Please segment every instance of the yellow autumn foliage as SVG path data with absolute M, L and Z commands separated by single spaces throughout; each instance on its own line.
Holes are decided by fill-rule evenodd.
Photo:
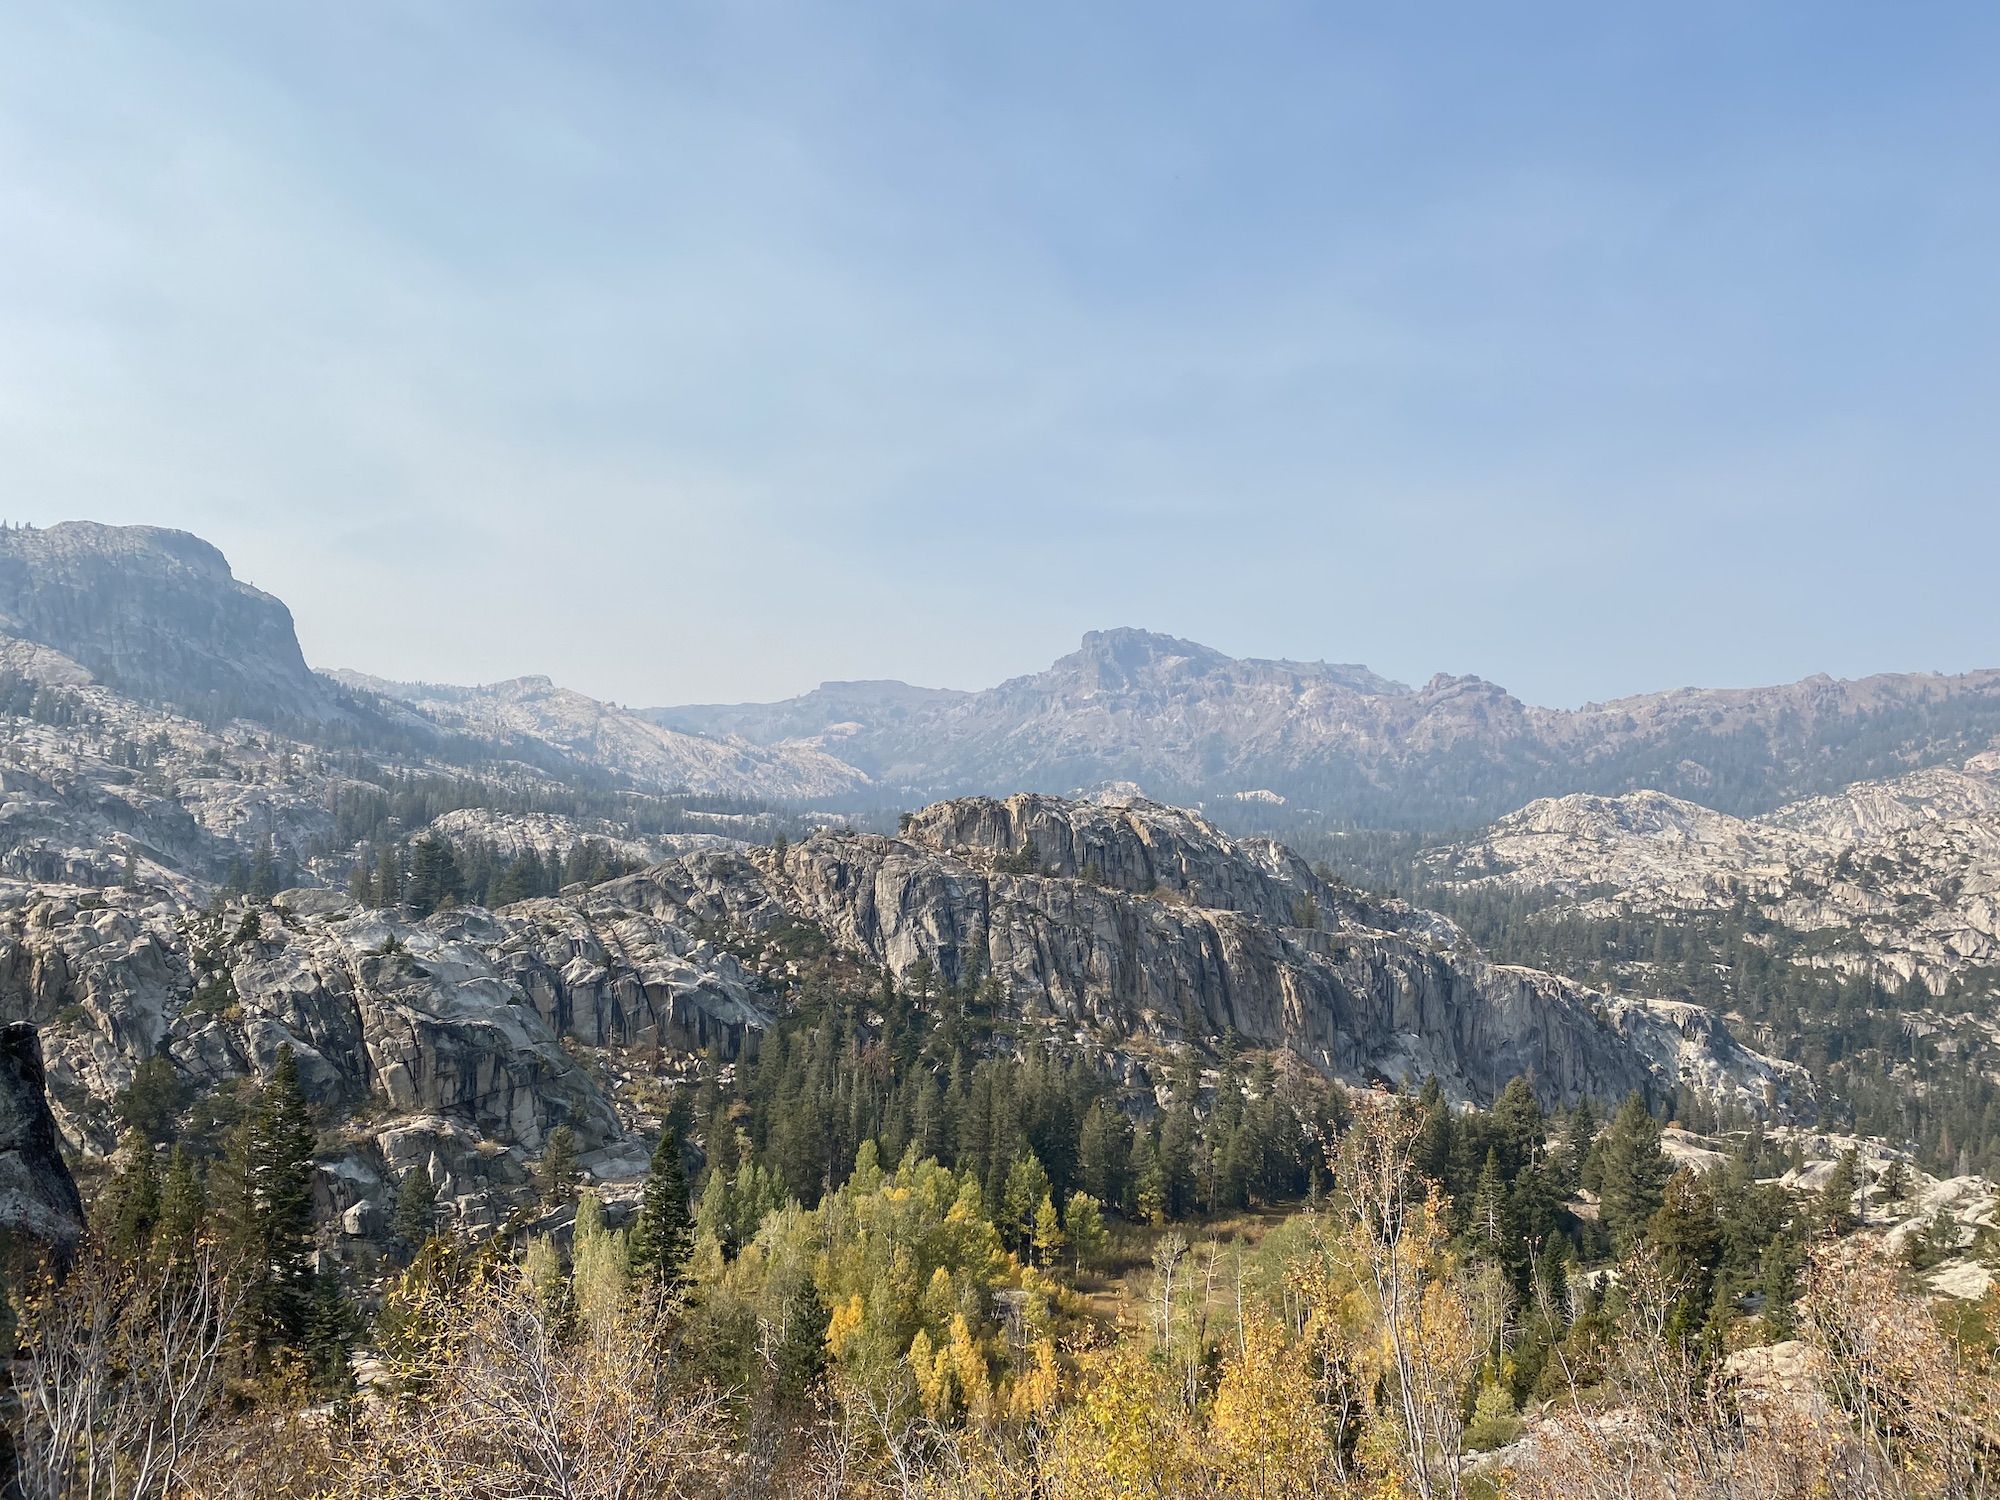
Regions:
M 1259 1317 L 1243 1329 L 1240 1352 L 1224 1369 L 1210 1415 L 1207 1456 L 1215 1477 L 1227 1492 L 1273 1497 L 1321 1495 L 1334 1464 L 1312 1370 L 1276 1323 Z

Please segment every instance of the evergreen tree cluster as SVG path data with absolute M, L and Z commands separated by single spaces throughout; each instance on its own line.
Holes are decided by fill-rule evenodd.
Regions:
M 728 1173 L 747 1158 L 768 1169 L 785 1193 L 810 1206 L 838 1184 L 862 1147 L 871 1144 L 881 1160 L 934 1159 L 981 1185 L 982 1202 L 1013 1247 L 1029 1243 L 1043 1194 L 1058 1210 L 1078 1191 L 1129 1217 L 1168 1221 L 1293 1198 L 1306 1191 L 1324 1164 L 1324 1146 L 1340 1120 L 1339 1097 L 1320 1083 L 1261 1059 L 1248 1066 L 1225 1058 L 1213 1081 L 1202 1078 L 1192 1051 L 1183 1048 L 1168 1084 L 1169 1105 L 1150 1120 L 1135 1120 L 1119 1105 L 1120 1084 L 1090 1050 L 1020 1037 L 996 1021 L 997 991 L 975 980 L 953 987 L 920 970 L 899 986 L 885 974 L 871 994 L 810 994 L 794 1016 L 765 1035 L 756 1062 L 733 1071 L 727 1089 L 712 1068 L 692 1107 L 713 1164 Z M 1016 1174 L 1032 1170 L 1044 1188 L 1029 1194 Z
M 305 1371 L 314 1387 L 337 1392 L 349 1382 L 348 1355 L 360 1329 L 360 1315 L 337 1274 L 319 1266 L 313 1182 L 318 1141 L 293 1050 L 284 1045 L 263 1085 L 219 1102 L 199 1101 L 184 1131 L 170 1112 L 152 1105 L 159 1082 L 145 1084 L 143 1109 L 129 1088 L 122 1107 L 128 1122 L 115 1173 L 93 1214 L 96 1230 L 111 1253 L 138 1263 L 185 1259 L 201 1242 L 214 1246 L 242 1292 L 233 1359 L 242 1372 L 255 1375 L 291 1364 Z M 162 1171 L 159 1147 L 172 1144 Z M 228 1120 L 216 1137 L 215 1120 Z
M 534 897 L 556 895 L 568 884 L 596 884 L 630 872 L 639 866 L 618 854 L 606 841 L 587 837 L 545 856 L 533 846 L 512 857 L 500 853 L 490 841 L 470 838 L 456 843 L 435 835 L 426 835 L 408 842 L 361 850 L 349 878 L 349 893 L 359 902 L 377 908 L 400 907 L 419 917 L 456 905 L 495 907 Z
M 1911 1024 L 1912 1013 L 1973 1017 L 1984 1014 L 2000 984 L 2000 969 L 1968 966 L 1937 996 L 1920 984 L 1892 985 L 1825 962 L 1836 951 L 1865 958 L 1858 935 L 1837 929 L 1804 934 L 1769 919 L 1742 899 L 1719 911 L 1650 913 L 1627 906 L 1608 916 L 1581 914 L 1579 902 L 1618 895 L 1614 887 L 1559 893 L 1446 883 L 1423 861 L 1426 851 L 1458 837 L 1363 831 L 1301 842 L 1324 852 L 1343 873 L 1374 888 L 1403 893 L 1452 919 L 1494 960 L 1552 971 L 1598 989 L 1688 1000 L 1731 1017 L 1733 1029 L 1761 1050 L 1803 1065 L 1821 1085 L 1819 1100 L 1827 1126 L 1912 1146 L 1926 1166 L 1941 1175 L 2000 1174 L 2000 1075 L 1969 1061 L 1959 1040 L 1930 1023 Z M 1718 1112 L 1691 1095 L 1675 1102 L 1675 1114 L 1696 1128 L 1742 1129 L 1750 1122 L 1743 1112 Z

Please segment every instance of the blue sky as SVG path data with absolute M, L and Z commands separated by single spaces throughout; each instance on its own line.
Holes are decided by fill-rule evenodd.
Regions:
M 197 530 L 293 607 L 309 660 L 402 676 L 482 681 L 536 670 L 625 703 L 779 696 L 836 676 L 975 686 L 1044 665 L 1092 627 L 1144 624 L 1240 653 L 1363 661 L 1395 677 L 1474 671 L 1549 704 L 1670 686 L 2000 664 L 2000 89 L 2000 10 L 1977 4 L 1377 5 L 467 4 L 16 6 L 0 11 L 0 453 L 9 519 L 146 521 Z

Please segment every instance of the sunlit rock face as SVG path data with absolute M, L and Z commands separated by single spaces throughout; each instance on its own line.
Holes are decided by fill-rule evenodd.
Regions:
M 1288 851 L 1265 840 L 1230 841 L 1198 816 L 1142 801 L 1079 803 L 1025 796 L 947 801 L 912 816 L 898 838 L 824 831 L 782 853 L 755 850 L 747 859 L 763 892 L 848 950 L 904 976 L 926 963 L 951 982 L 972 975 L 992 978 L 1022 1017 L 1114 1038 L 1235 1043 L 1289 1051 L 1333 1078 L 1414 1081 L 1435 1073 L 1459 1097 L 1490 1101 L 1512 1076 L 1527 1075 L 1548 1102 L 1617 1098 L 1634 1089 L 1663 1096 L 1684 1085 L 1763 1109 L 1780 1100 L 1806 1103 L 1803 1075 L 1739 1046 L 1718 1020 L 1689 1006 L 1607 998 L 1554 976 L 1484 962 L 1442 918 L 1324 881 Z
M 1626 908 L 1670 917 L 1743 909 L 1794 934 L 1816 938 L 1816 962 L 1896 988 L 1914 983 L 1937 995 L 1955 978 L 2000 969 L 2000 752 L 1982 752 L 1959 766 L 1934 767 L 1793 802 L 1755 818 L 1739 818 L 1652 791 L 1609 797 L 1574 795 L 1534 802 L 1471 838 L 1428 856 L 1435 877 L 1468 888 L 1498 888 L 1563 900 L 1568 911 L 1607 918 Z

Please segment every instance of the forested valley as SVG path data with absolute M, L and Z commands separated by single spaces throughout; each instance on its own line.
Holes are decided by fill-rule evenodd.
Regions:
M 1956 1225 L 1908 1242 L 1899 1265 L 1858 1230 L 1909 1194 L 1910 1178 L 1844 1158 L 1813 1192 L 1781 1185 L 1798 1152 L 1751 1119 L 1704 1121 L 1719 1161 L 1682 1163 L 1642 1100 L 1548 1113 L 1519 1079 L 1488 1110 L 1455 1109 L 1438 1088 L 1347 1094 L 1272 1056 L 1158 1057 L 1159 1087 L 1137 1105 L 1108 1054 L 1017 1034 L 980 980 L 856 979 L 818 984 L 749 1061 L 708 1060 L 660 1099 L 658 1145 L 637 1192 L 608 1192 L 585 1179 L 566 1129 L 541 1156 L 538 1199 L 476 1242 L 441 1230 L 422 1170 L 400 1183 L 388 1250 L 345 1266 L 319 1255 L 311 1176 L 319 1131 L 288 1053 L 269 1077 L 164 1107 L 139 1084 L 120 1101 L 128 1133 L 114 1168 L 94 1185 L 90 1236 L 66 1279 L 9 1282 L 24 1495 L 1052 1495 L 1770 1495 L 1789 1482 L 1837 1494 L 1984 1494 L 1998 1385 L 1992 1302 L 1939 1305 L 1905 1287 L 1907 1268 L 1958 1248 Z

